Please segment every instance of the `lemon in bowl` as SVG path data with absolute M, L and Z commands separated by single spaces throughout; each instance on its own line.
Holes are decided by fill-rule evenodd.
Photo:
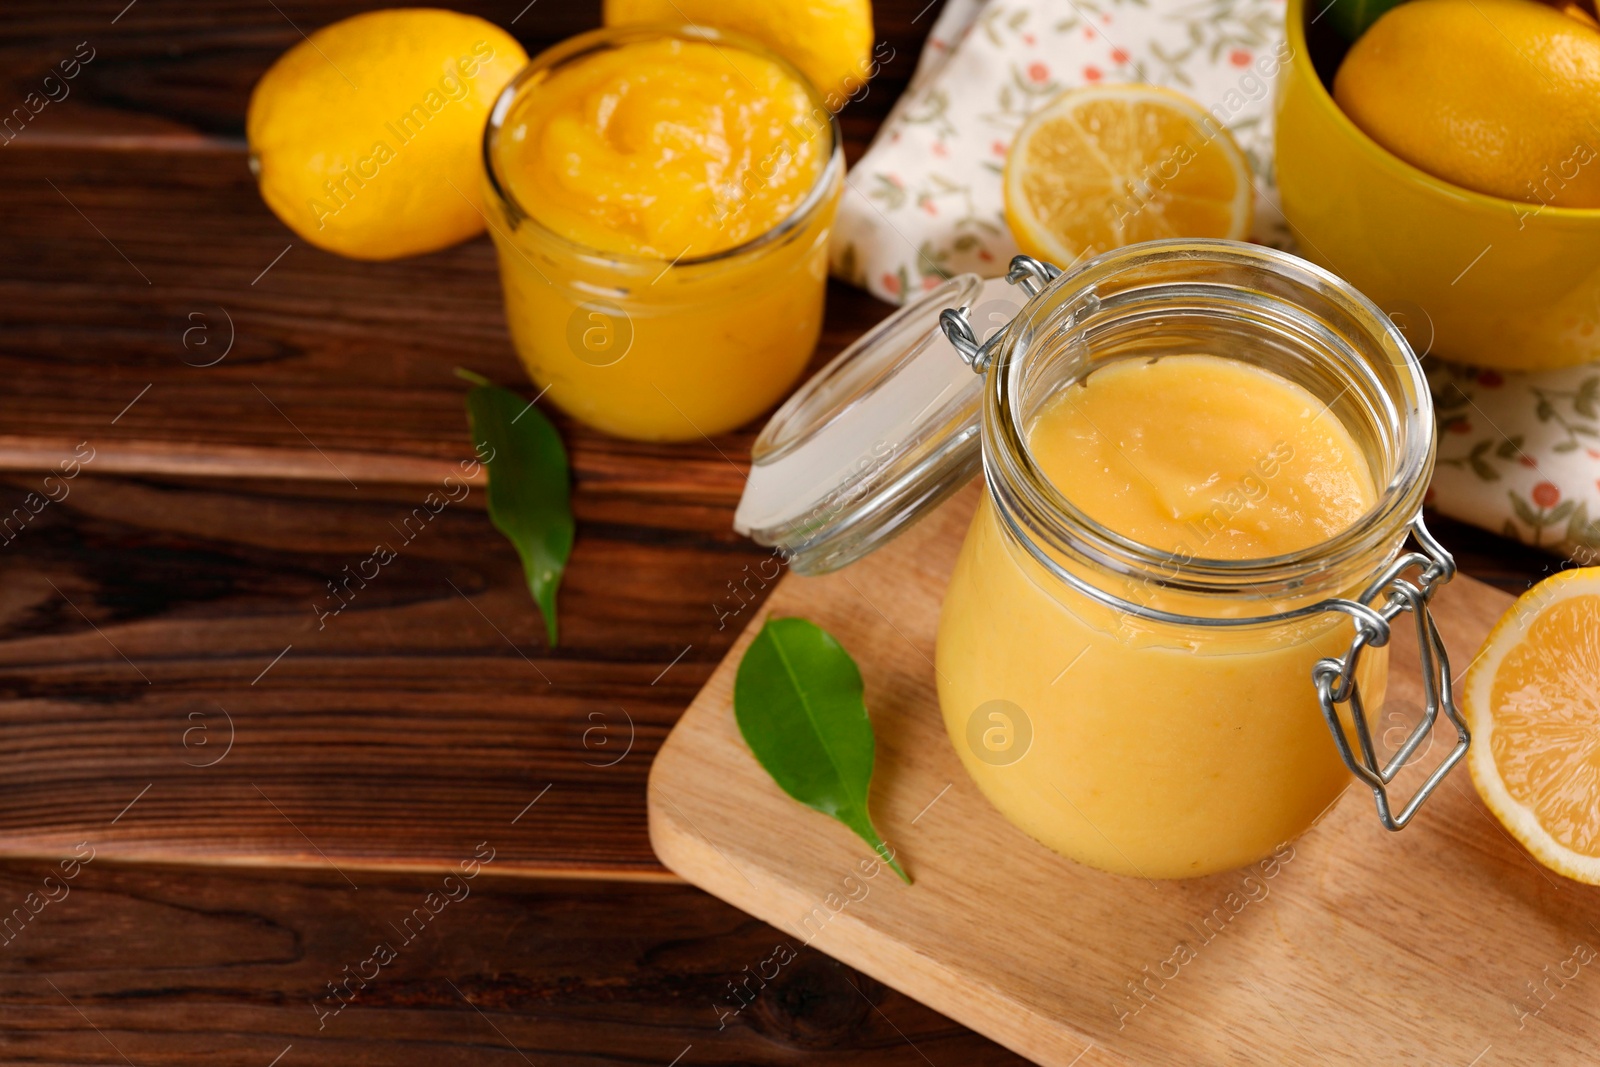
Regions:
M 833 105 L 858 94 L 877 69 L 872 62 L 873 26 L 870 0 L 808 0 L 804 3 L 775 3 L 770 0 L 604 0 L 603 18 L 607 27 L 643 24 L 699 24 L 745 35 L 793 63 Z
M 280 57 L 254 87 L 245 120 L 251 165 L 266 203 L 291 230 L 318 247 L 356 259 L 383 260 L 435 251 L 483 231 L 481 137 L 488 112 L 501 90 L 527 62 L 526 53 L 512 36 L 482 19 L 440 9 L 384 9 L 354 16 L 315 31 Z
M 1532 0 L 1412 0 L 1385 14 L 1350 51 L 1336 77 L 1338 45 L 1329 26 L 1311 23 L 1305 0 L 1287 0 L 1287 66 L 1279 74 L 1275 120 L 1275 165 L 1282 208 L 1303 255 L 1345 278 L 1406 324 L 1412 347 L 1458 361 L 1513 371 L 1569 366 L 1600 359 L 1600 206 L 1582 206 L 1588 182 L 1600 181 L 1600 128 L 1580 129 L 1582 113 L 1600 97 L 1581 100 L 1588 75 L 1572 70 L 1568 90 L 1555 94 L 1533 59 L 1547 66 L 1587 64 L 1587 39 L 1566 37 L 1567 27 L 1600 40 L 1600 32 Z M 1569 50 L 1521 52 L 1542 32 Z M 1416 69 L 1393 57 L 1394 37 L 1403 37 Z M 1555 126 L 1526 107 L 1546 107 L 1569 117 Z M 1520 135 L 1489 138 L 1485 124 L 1497 122 Z M 1484 99 L 1520 87 L 1525 98 Z M 1385 86 L 1407 84 L 1420 99 Z M 1421 14 L 1429 28 L 1412 25 Z
M 1427 173 L 1468 189 L 1502 198 L 1569 207 L 1600 207 L 1600 169 L 1589 146 L 1600 134 L 1600 32 L 1545 4 L 1528 0 L 1410 0 L 1386 14 L 1353 45 L 1334 78 L 1334 99 L 1357 126 L 1386 149 Z

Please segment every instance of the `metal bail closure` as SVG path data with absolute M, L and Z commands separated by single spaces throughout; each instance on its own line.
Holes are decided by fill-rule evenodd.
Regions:
M 1454 700 L 1447 652 L 1428 608 L 1435 591 L 1455 575 L 1453 557 L 1429 534 L 1420 515 L 1411 524 L 1412 535 L 1423 552 L 1406 552 L 1389 565 L 1362 593 L 1359 601 L 1335 600 L 1325 603 L 1326 609 L 1345 612 L 1355 619 L 1357 634 L 1343 659 L 1322 659 L 1312 671 L 1322 711 L 1345 765 L 1373 792 L 1380 820 L 1392 832 L 1404 827 L 1452 768 L 1467 754 L 1470 732 Z M 1380 765 L 1356 677 L 1363 649 L 1388 644 L 1392 621 L 1404 612 L 1414 615 L 1426 703 L 1423 717 L 1385 764 Z M 1448 755 L 1433 769 L 1396 816 L 1387 788 L 1431 733 L 1441 709 L 1456 729 L 1457 741 Z M 1350 725 L 1361 752 L 1354 753 L 1338 710 L 1341 705 L 1348 705 Z M 1414 582 L 1405 575 L 1415 567 L 1419 571 Z
M 752 449 L 752 467 L 733 523 L 737 532 L 778 550 L 798 574 L 820 574 L 852 562 L 909 526 L 973 478 L 980 466 L 983 379 L 960 344 L 952 351 L 939 315 L 957 315 L 973 348 L 994 342 L 1038 288 L 965 274 L 947 280 L 889 316 L 807 381 L 771 418 Z
M 946 337 L 961 355 L 964 361 L 977 373 L 985 373 L 992 360 L 994 348 L 1000 343 L 1004 330 L 998 330 L 985 340 L 981 341 L 974 333 L 968 307 L 948 308 L 941 313 L 939 323 Z M 1010 284 L 1020 286 L 1030 299 L 1036 296 L 1063 272 L 1053 265 L 1026 255 L 1017 255 L 1012 260 L 1005 280 Z

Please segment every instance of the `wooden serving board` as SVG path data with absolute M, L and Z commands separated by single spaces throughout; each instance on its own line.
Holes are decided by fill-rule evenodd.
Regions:
M 1156 882 L 1104 874 L 1055 855 L 1004 821 L 969 781 L 946 737 L 935 699 L 932 664 L 939 600 L 977 494 L 974 486 L 897 541 L 850 568 L 823 578 L 786 577 L 678 724 L 655 760 L 649 783 L 650 839 L 661 862 L 691 882 L 777 927 L 791 948 L 806 942 L 1042 1064 L 1427 1063 L 1482 1066 L 1592 1062 L 1600 1029 L 1600 961 L 1575 946 L 1600 946 L 1600 892 L 1545 872 L 1505 835 L 1477 798 L 1463 765 L 1453 772 L 1413 825 L 1396 835 L 1382 830 L 1367 791 L 1355 788 L 1270 871 L 1247 870 L 1182 882 Z M 730 708 L 734 674 L 745 647 L 769 614 L 806 616 L 835 634 L 860 663 L 879 744 L 871 812 L 916 884 L 907 888 L 884 870 L 867 879 L 857 865 L 871 852 L 843 826 L 788 799 L 757 765 L 738 733 Z M 1460 576 L 1436 598 L 1439 623 L 1459 675 L 1511 597 Z M 1421 706 L 1414 643 L 1397 636 L 1385 723 L 1397 708 Z M 750 991 L 707 1008 L 729 1022 L 787 956 L 776 950 L 729 979 Z

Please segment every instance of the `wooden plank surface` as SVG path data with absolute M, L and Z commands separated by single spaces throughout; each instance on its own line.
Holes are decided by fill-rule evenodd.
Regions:
M 115 866 L 98 856 L 64 884 L 56 871 L 50 902 L 0 950 L 0 1061 L 66 1067 L 138 1064 L 276 1067 L 379 1065 L 593 1067 L 597 1064 L 656 1065 L 833 1064 L 845 1067 L 1011 1066 L 1020 1060 L 932 1011 L 690 887 L 510 879 L 494 874 L 499 855 L 473 879 L 445 884 L 439 875 L 367 874 L 353 891 L 335 872 L 210 870 Z M 784 942 L 797 956 L 754 1004 L 720 1030 L 717 1009 L 729 986 Z M 8 910 L 41 889 L 53 866 L 13 860 L 0 864 L 0 900 Z M 509 839 L 505 825 L 477 827 L 456 858 L 464 861 Z M 380 942 L 392 947 L 395 959 L 379 968 L 368 962 Z M 349 976 L 375 972 L 365 988 Z M 413 913 L 429 907 L 425 925 Z
M 86 34 L 95 50 L 65 101 L 50 106 L 0 154 L 0 308 L 0 468 L 16 472 L 0 491 L 18 501 L 80 444 L 95 455 L 71 493 L 0 557 L 0 672 L 11 696 L 0 717 L 30 744 L 0 756 L 16 787 L 0 803 L 0 851 L 48 852 L 140 796 L 105 848 L 122 859 L 403 866 L 448 864 L 457 828 L 525 804 L 544 787 L 549 831 L 510 849 L 506 868 L 589 875 L 667 877 L 648 849 L 643 820 L 644 766 L 737 630 L 724 621 L 763 593 L 744 568 L 765 555 L 728 528 L 756 426 L 714 441 L 662 448 L 606 438 L 557 416 L 573 458 L 579 543 L 562 592 L 563 646 L 545 649 L 512 552 L 487 523 L 476 490 L 325 630 L 313 612 L 343 568 L 358 563 L 469 452 L 458 364 L 515 384 L 525 381 L 505 334 L 492 250 L 486 239 L 397 264 L 354 263 L 305 246 L 266 211 L 245 165 L 243 110 L 253 80 L 300 32 L 375 4 L 144 4 L 64 13 L 52 5 L 21 4 L 0 53 L 18 96 Z M 915 60 L 920 4 L 883 3 L 878 22 L 900 57 L 845 119 L 850 154 L 858 154 Z M 531 52 L 599 22 L 597 3 L 534 8 L 512 26 Z M 820 363 L 885 312 L 871 296 L 834 284 Z M 240 743 L 215 769 L 183 745 L 224 736 L 236 728 Z M 507 25 L 517 12 L 469 4 L 462 8 Z
M 1269 873 L 1247 870 L 1170 883 L 1108 875 L 1061 858 L 1007 824 L 969 780 L 945 734 L 931 670 L 939 601 L 977 495 L 969 490 L 892 545 L 835 576 L 784 579 L 657 755 L 650 777 L 651 837 L 660 858 L 690 881 L 1042 1064 L 1341 1063 L 1553 1064 L 1586 1062 L 1600 1033 L 1594 988 L 1541 1007 L 1524 982 L 1542 982 L 1600 929 L 1600 891 L 1550 875 L 1511 842 L 1477 800 L 1464 767 L 1457 769 L 1411 826 L 1396 834 L 1380 828 L 1368 792 L 1354 786 L 1316 828 L 1281 852 Z M 872 804 L 875 823 L 916 883 L 906 888 L 888 874 L 869 881 L 855 868 L 871 852 L 842 826 L 789 800 L 754 761 L 732 720 L 731 697 L 738 658 L 767 614 L 806 616 L 834 634 L 861 666 L 879 745 Z M 1435 616 L 1459 673 L 1511 598 L 1463 576 L 1436 598 Z M 1374 715 L 1381 726 L 1422 699 L 1413 634 L 1396 635 L 1388 700 Z M 1447 747 L 1425 746 L 1416 774 Z M 1192 956 L 1172 963 L 1181 942 Z
M 13 387 L 0 393 L 0 468 L 34 469 L 44 455 L 91 439 L 111 469 L 203 474 L 426 482 L 465 454 L 461 384 L 450 371 L 463 363 L 508 384 L 524 380 L 505 331 L 492 248 L 485 237 L 429 256 L 382 264 L 349 261 L 311 247 L 284 228 L 263 205 L 247 166 L 242 122 L 250 88 L 267 66 L 305 31 L 378 4 L 348 0 L 330 4 L 137 3 L 112 24 L 124 1 L 66 14 L 56 6 L 28 3 L 7 8 L 14 30 L 0 44 L 0 91 L 21 100 L 60 56 L 71 56 L 86 35 L 95 52 L 61 103 L 48 105 L 0 154 L 0 248 L 0 373 Z M 662 449 L 617 441 L 564 422 L 577 474 L 593 488 L 735 498 L 743 476 L 726 459 L 746 455 L 756 426 L 721 440 Z M 870 91 L 841 115 L 850 159 L 858 157 L 912 69 L 920 40 L 937 9 L 908 0 L 876 4 L 880 40 L 894 51 Z M 530 53 L 598 23 L 598 3 L 546 3 L 510 25 Z M 818 362 L 885 314 L 885 306 L 863 293 L 836 284 Z M 507 26 L 518 11 L 469 2 L 457 7 Z
M 663 876 L 643 834 L 644 771 L 666 732 L 739 629 L 729 585 L 762 555 L 725 529 L 726 517 L 700 503 L 578 494 L 578 544 L 561 593 L 562 644 L 548 650 L 513 550 L 488 523 L 477 489 L 421 527 L 413 517 L 422 489 L 371 484 L 357 496 L 339 483 L 201 482 L 83 476 L 4 548 L 0 606 L 0 729 L 10 742 L 0 750 L 0 852 L 58 851 L 140 798 L 101 842 L 102 854 L 122 859 L 357 865 L 447 865 L 472 827 L 505 822 L 539 796 L 537 830 L 504 843 L 500 869 Z M 379 541 L 398 553 L 364 589 L 351 585 L 347 608 L 329 592 Z M 21 495 L 31 482 L 21 475 L 0 479 L 4 492 Z

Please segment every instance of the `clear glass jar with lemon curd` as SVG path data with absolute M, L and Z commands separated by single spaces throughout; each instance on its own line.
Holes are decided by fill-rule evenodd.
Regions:
M 558 407 L 601 430 L 640 440 L 679 440 L 714 435 L 746 422 L 771 406 L 797 379 L 813 352 L 821 328 L 827 269 L 826 248 L 842 183 L 843 159 L 838 126 L 818 92 L 794 66 L 745 39 L 701 27 L 609 28 L 576 37 L 538 56 L 501 95 L 487 124 L 484 145 L 489 211 L 512 340 L 532 378 Z
M 762 433 L 735 526 L 763 543 L 780 546 L 799 573 L 826 571 L 859 557 L 943 500 L 981 464 L 987 486 L 945 592 L 936 656 L 938 698 L 950 739 L 972 779 L 1009 821 L 1061 854 L 1109 871 L 1148 877 L 1198 876 L 1251 863 L 1308 828 L 1355 777 L 1372 791 L 1384 826 L 1398 830 L 1466 750 L 1469 735 L 1452 699 L 1448 664 L 1427 604 L 1455 568 L 1419 519 L 1435 449 L 1431 404 L 1418 359 L 1380 309 L 1331 274 L 1279 251 L 1225 241 L 1156 241 L 1102 255 L 1067 275 L 1019 256 L 1007 283 L 961 276 L 895 315 L 795 393 Z M 1427 710 L 1403 743 L 1380 756 L 1371 722 L 1386 689 L 1391 626 L 1417 626 Z M 1389 797 L 1396 774 L 1414 757 L 1442 712 L 1456 730 L 1455 743 L 1404 801 Z

